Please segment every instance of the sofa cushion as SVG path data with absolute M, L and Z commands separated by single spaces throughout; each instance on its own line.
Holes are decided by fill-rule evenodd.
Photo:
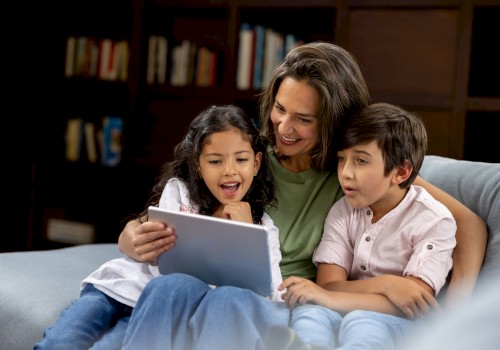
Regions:
M 496 277 L 500 269 L 500 163 L 475 162 L 448 158 L 437 156 L 426 156 L 420 174 L 425 180 L 435 185 L 450 194 L 476 213 L 486 222 L 488 229 L 488 244 L 484 261 L 479 278 L 479 282 Z
M 4 253 L 0 254 L 0 276 L 1 280 L 0 297 L 1 304 L 0 319 L 0 349 L 31 349 L 36 341 L 41 339 L 45 328 L 55 322 L 63 309 L 69 306 L 71 301 L 79 297 L 80 282 L 103 263 L 114 258 L 121 256 L 116 244 L 92 244 L 52 250 L 23 252 Z

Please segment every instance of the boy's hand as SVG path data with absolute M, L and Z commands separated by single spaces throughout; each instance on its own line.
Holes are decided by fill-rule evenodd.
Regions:
M 386 276 L 386 286 L 384 295 L 410 319 L 418 318 L 431 312 L 441 313 L 442 312 L 441 308 L 431 292 L 433 290 L 420 279 L 412 277 Z

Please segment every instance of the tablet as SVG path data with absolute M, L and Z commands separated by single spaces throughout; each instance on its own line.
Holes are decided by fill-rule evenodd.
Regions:
M 198 278 L 208 284 L 218 286 L 227 285 L 250 289 L 263 296 L 271 296 L 273 292 L 271 267 L 267 229 L 263 226 L 185 212 L 170 211 L 156 207 L 150 206 L 147 212 L 150 220 L 161 221 L 166 223 L 174 228 L 177 236 L 176 243 L 172 249 L 158 256 L 158 266 L 161 274 L 180 273 L 188 274 Z

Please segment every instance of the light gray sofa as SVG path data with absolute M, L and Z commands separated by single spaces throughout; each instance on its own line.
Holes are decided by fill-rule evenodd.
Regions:
M 4 253 L 0 254 L 0 350 L 22 350 L 31 349 L 34 343 L 42 337 L 43 330 L 57 319 L 61 311 L 69 305 L 72 300 L 78 298 L 80 281 L 105 261 L 121 256 L 116 244 L 95 244 L 78 246 L 62 249 L 43 251 Z M 459 161 L 453 159 L 427 155 L 421 173 L 423 178 L 443 189 L 461 201 L 484 219 L 488 226 L 489 232 L 488 249 L 478 282 L 496 278 L 500 275 L 500 164 Z

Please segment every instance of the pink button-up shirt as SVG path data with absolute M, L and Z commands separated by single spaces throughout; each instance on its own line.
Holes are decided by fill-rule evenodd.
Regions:
M 456 224 L 451 213 L 446 207 L 436 200 L 423 188 L 412 185 L 405 197 L 398 206 L 374 224 L 371 223 L 373 215 L 370 208 L 355 209 L 350 206 L 345 197 L 332 206 L 326 219 L 322 239 L 313 256 L 314 264 L 323 263 L 336 264 L 347 270 L 350 280 L 364 279 L 375 276 L 387 274 L 402 276 L 410 275 L 421 279 L 430 285 L 437 295 L 446 282 L 446 278 L 452 266 L 452 253 L 455 246 Z

